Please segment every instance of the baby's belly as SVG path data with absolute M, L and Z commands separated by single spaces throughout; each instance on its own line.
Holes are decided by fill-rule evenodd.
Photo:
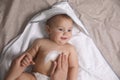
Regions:
M 51 72 L 52 66 L 52 62 L 50 61 L 46 64 L 41 64 L 43 63 L 39 64 L 36 64 L 33 68 L 33 72 L 38 72 L 45 75 L 49 76 Z
M 56 60 L 60 53 L 61 52 L 54 51 L 49 52 L 46 56 L 41 56 L 43 57 L 39 58 L 39 55 L 35 61 L 36 64 L 35 65 L 33 69 L 34 72 L 40 72 L 41 73 L 49 76 L 51 72 L 52 66 L 53 68 L 52 61 Z

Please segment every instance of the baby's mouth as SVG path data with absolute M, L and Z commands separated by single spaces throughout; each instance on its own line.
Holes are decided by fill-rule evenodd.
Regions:
M 65 37 L 61 37 L 62 40 L 67 40 L 69 38 Z

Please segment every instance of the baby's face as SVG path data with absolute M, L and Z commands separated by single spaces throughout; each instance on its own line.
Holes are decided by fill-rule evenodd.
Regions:
M 50 39 L 56 42 L 57 44 L 62 45 L 68 42 L 69 38 L 70 39 L 72 35 L 73 24 L 72 20 L 64 18 L 65 19 L 61 18 L 60 19 L 56 19 L 55 23 L 53 23 L 55 24 L 51 26 L 50 31 Z

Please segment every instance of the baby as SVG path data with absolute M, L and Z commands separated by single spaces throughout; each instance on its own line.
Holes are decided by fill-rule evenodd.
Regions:
M 62 54 L 66 55 L 66 56 L 68 60 L 68 75 L 67 80 L 77 80 L 78 68 L 78 63 L 77 54 L 74 47 L 70 44 L 68 42 L 72 36 L 73 22 L 71 18 L 65 14 L 59 14 L 57 15 L 56 15 L 47 20 L 46 25 L 46 30 L 49 36 L 48 38 L 40 39 L 38 39 L 34 41 L 32 46 L 26 51 L 24 52 L 26 55 L 22 61 L 21 60 L 21 65 L 25 66 L 31 64 L 31 63 L 34 64 L 32 71 L 32 74 L 28 73 L 23 73 L 18 80 L 28 80 L 31 76 L 31 80 L 33 76 L 35 80 L 47 80 L 51 79 L 49 77 L 51 72 L 52 66 L 52 61 L 56 60 L 58 56 L 58 55 L 62 53 Z

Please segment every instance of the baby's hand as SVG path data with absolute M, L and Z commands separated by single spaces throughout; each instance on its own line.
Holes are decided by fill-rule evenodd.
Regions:
M 21 62 L 21 65 L 24 66 L 34 65 L 35 64 L 32 59 L 33 59 L 31 54 L 27 53 L 29 54 L 25 54 L 25 56 Z

